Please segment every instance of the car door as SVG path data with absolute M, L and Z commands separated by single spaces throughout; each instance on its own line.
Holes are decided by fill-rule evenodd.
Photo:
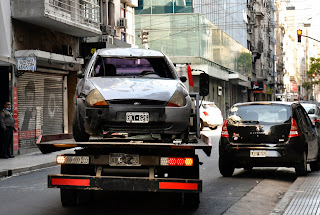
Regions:
M 313 159 L 317 157 L 318 151 L 319 150 L 318 145 L 318 140 L 317 133 L 314 128 L 310 119 L 304 108 L 300 106 L 298 106 L 297 111 L 298 111 L 299 121 L 301 124 L 300 128 L 302 128 L 301 132 L 304 132 L 308 146 L 308 159 Z

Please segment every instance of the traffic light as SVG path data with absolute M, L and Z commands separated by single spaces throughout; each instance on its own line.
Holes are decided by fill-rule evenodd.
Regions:
M 200 93 L 199 91 L 200 96 L 207 96 L 209 93 L 209 75 L 203 72 L 203 73 L 200 74 L 200 80 L 199 87 L 200 89 L 199 88 Z
M 302 30 L 298 29 L 300 30 L 297 30 L 298 42 L 302 42 L 301 41 Z
M 147 44 L 148 42 L 148 31 L 144 30 L 142 30 L 141 33 L 141 38 L 140 36 L 142 43 L 143 44 Z

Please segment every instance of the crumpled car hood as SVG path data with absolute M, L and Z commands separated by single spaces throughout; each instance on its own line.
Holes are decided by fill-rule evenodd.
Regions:
M 165 101 L 169 101 L 172 96 L 178 87 L 182 84 L 177 80 L 160 79 L 138 78 L 121 78 L 99 77 L 95 77 L 88 79 L 99 91 L 106 100 L 125 99 L 145 99 Z

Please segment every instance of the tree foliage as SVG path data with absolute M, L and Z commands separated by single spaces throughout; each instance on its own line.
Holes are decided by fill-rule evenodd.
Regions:
M 310 80 L 306 82 L 304 82 L 302 86 L 307 90 L 308 90 L 312 89 L 312 85 L 316 85 L 320 84 L 320 81 L 318 77 L 320 76 L 320 58 L 315 58 L 311 57 L 310 60 L 310 69 L 311 70 L 307 71 L 307 78 Z M 315 79 L 313 76 L 314 73 Z

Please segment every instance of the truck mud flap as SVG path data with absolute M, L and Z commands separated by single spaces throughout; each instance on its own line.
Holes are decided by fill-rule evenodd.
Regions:
M 153 192 L 189 192 L 198 193 L 202 191 L 202 181 L 195 179 L 175 179 L 159 178 L 153 179 L 147 178 L 125 177 L 116 177 L 100 176 L 102 177 L 88 176 L 65 175 L 59 174 L 61 175 L 48 175 L 48 188 L 80 189 L 89 190 L 121 191 L 130 191 Z

